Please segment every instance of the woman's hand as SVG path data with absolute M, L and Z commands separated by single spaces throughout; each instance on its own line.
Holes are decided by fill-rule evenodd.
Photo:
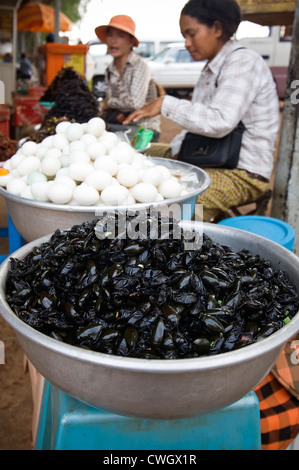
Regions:
M 153 117 L 158 115 L 161 113 L 161 109 L 164 97 L 163 95 L 152 102 L 133 112 L 128 116 L 127 117 L 123 123 L 125 125 L 129 124 L 131 122 L 137 122 L 141 119 L 148 117 Z

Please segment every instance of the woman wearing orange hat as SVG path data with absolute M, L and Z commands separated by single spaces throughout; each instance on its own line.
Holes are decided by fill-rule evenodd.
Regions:
M 105 77 L 107 86 L 107 94 L 102 109 L 104 113 L 103 117 L 108 124 L 121 124 L 127 115 L 158 97 L 158 92 L 157 87 L 151 76 L 150 70 L 147 64 L 133 49 L 134 46 L 138 46 L 139 42 L 135 35 L 135 24 L 131 17 L 124 15 L 113 16 L 108 25 L 98 26 L 95 31 L 100 40 L 108 46 L 108 52 L 113 58 L 113 62 L 108 66 Z M 140 121 L 138 126 L 132 126 L 134 131 L 138 129 L 139 125 L 143 127 L 154 131 L 153 141 L 158 141 L 160 130 L 160 117 L 156 116 L 151 118 L 146 118 Z

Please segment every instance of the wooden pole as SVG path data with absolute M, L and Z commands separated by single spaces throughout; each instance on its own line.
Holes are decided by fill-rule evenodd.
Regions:
M 291 53 L 289 66 L 287 83 L 281 127 L 280 139 L 274 185 L 274 192 L 271 216 L 285 221 L 291 225 L 295 231 L 295 240 L 294 251 L 299 253 L 299 205 L 297 200 L 298 196 L 299 180 L 299 121 L 298 123 L 299 103 L 299 0 L 297 0 L 293 24 Z
M 59 43 L 60 41 L 59 33 L 60 29 L 60 11 L 61 5 L 60 0 L 55 0 L 55 24 L 54 41 L 55 43 Z

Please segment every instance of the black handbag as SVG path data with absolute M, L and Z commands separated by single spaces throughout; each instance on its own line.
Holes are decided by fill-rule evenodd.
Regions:
M 241 120 L 236 128 L 226 136 L 218 138 L 209 137 L 187 132 L 182 143 L 178 156 L 178 160 L 201 167 L 222 168 L 232 169 L 237 167 L 238 163 L 241 146 L 243 132 L 246 129 Z M 215 88 L 218 88 L 218 81 L 222 67 L 221 68 L 215 82 Z M 231 52 L 241 49 L 245 47 L 240 47 Z
M 200 167 L 221 168 L 231 169 L 236 168 L 238 163 L 242 139 L 242 135 L 245 129 L 245 127 L 241 120 L 237 127 L 229 134 L 221 138 L 212 138 L 188 132 L 185 137 L 182 143 L 178 157 L 178 160 Z

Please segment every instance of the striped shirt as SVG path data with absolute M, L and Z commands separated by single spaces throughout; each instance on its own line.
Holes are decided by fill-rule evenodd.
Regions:
M 157 98 L 158 94 L 156 85 L 151 76 L 151 72 L 146 62 L 136 53 L 133 51 L 129 53 L 124 69 L 120 75 L 113 62 L 109 65 L 106 71 L 107 95 L 107 102 L 109 108 L 118 110 L 124 113 L 130 113 L 142 107 Z M 160 116 L 152 118 L 146 118 L 138 122 L 139 125 L 152 130 L 160 131 Z
M 266 178 L 270 178 L 273 168 L 273 154 L 279 126 L 279 102 L 275 83 L 269 68 L 260 55 L 249 49 L 234 50 L 240 47 L 236 42 L 230 40 L 222 48 L 215 58 L 204 67 L 193 93 L 192 101 L 182 100 L 169 96 L 164 98 L 162 106 L 162 114 L 180 125 L 184 130 L 174 138 L 171 144 L 173 156 L 178 153 L 184 136 L 187 131 L 212 137 L 221 137 L 226 135 L 234 129 L 241 119 L 246 128 L 243 136 L 238 168 L 257 173 Z M 218 76 L 218 87 L 214 86 Z

